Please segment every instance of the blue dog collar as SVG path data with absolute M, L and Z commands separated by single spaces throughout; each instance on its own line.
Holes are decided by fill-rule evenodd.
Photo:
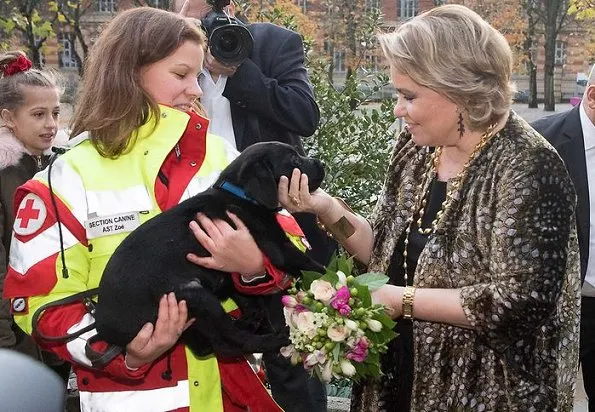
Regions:
M 259 203 L 255 200 L 247 195 L 245 191 L 241 188 L 229 182 L 225 181 L 220 184 L 217 187 L 230 193 L 244 200 L 246 200 L 254 204 L 259 205 Z

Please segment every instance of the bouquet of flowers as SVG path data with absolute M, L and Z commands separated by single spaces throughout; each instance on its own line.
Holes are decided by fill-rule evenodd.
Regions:
M 314 272 L 305 271 L 300 279 L 296 280 L 286 295 L 282 298 L 286 323 L 289 327 L 291 344 L 281 349 L 281 354 L 290 359 L 293 364 L 302 363 L 305 369 L 317 375 L 321 381 L 328 382 L 333 378 L 348 378 L 356 381 L 363 378 L 380 376 L 380 354 L 386 351 L 388 342 L 397 335 L 393 330 L 395 323 L 384 313 L 384 306 L 372 304 L 370 291 L 383 285 L 389 280 L 385 275 L 378 273 L 368 273 L 357 276 L 352 276 L 353 260 L 342 255 L 333 258 L 324 275 Z

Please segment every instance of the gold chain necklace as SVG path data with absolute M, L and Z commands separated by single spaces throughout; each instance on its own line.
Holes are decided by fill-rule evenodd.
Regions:
M 430 159 L 428 169 L 418 187 L 416 199 L 414 203 L 414 211 L 409 219 L 405 232 L 403 259 L 404 278 L 405 286 L 408 286 L 407 259 L 407 252 L 411 230 L 416 214 L 418 215 L 417 224 L 418 233 L 422 235 L 429 235 L 435 231 L 438 223 L 444 212 L 450 205 L 451 201 L 455 198 L 455 193 L 459 188 L 470 164 L 492 137 L 496 124 L 493 124 L 488 127 L 475 147 L 469 158 L 462 169 L 452 181 L 450 188 L 447 192 L 446 198 L 442 203 L 440 209 L 431 223 L 427 228 L 422 228 L 422 221 L 430 193 L 431 184 L 427 184 L 428 180 L 433 179 L 437 174 L 439 164 L 442 151 L 442 146 L 437 146 Z M 428 187 L 424 192 L 424 186 Z

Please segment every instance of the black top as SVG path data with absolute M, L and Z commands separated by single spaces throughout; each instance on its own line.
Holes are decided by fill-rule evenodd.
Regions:
M 382 368 L 387 374 L 387 379 L 383 380 L 383 387 L 381 393 L 381 398 L 384 403 L 387 412 L 409 412 L 410 408 L 413 380 L 413 333 L 412 320 L 398 319 L 395 330 L 399 336 L 389 344 L 391 347 L 383 358 L 383 364 L 391 364 L 390 368 Z M 410 233 L 407 253 L 408 285 L 412 285 L 415 271 L 419 257 L 429 237 L 419 233 L 417 223 L 419 212 L 415 214 Z M 422 228 L 429 228 L 440 209 L 443 202 L 446 198 L 446 182 L 434 179 L 430 185 L 426 208 L 422 218 Z M 405 286 L 402 260 L 404 245 L 404 233 L 396 246 L 388 271 L 392 285 Z M 391 372 L 396 370 L 396 374 Z

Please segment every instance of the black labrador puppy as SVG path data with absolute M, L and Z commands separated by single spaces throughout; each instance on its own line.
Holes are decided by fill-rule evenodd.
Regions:
M 248 228 L 262 252 L 268 257 L 274 266 L 294 276 L 300 276 L 302 269 L 324 273 L 324 268 L 293 245 L 277 222 L 275 215 L 278 209 L 277 185 L 281 176 L 290 176 L 295 167 L 308 175 L 310 191 L 317 189 L 324 178 L 323 164 L 318 160 L 302 156 L 290 145 L 276 142 L 268 142 L 251 145 L 225 169 L 212 187 L 148 221 L 135 230 L 118 246 L 105 268 L 99 287 L 99 298 L 95 313 L 97 330 L 101 339 L 123 347 L 131 341 L 146 322 L 156 322 L 159 299 L 168 292 L 174 291 L 178 300 L 186 300 L 190 316 L 197 319 L 180 337 L 199 357 L 213 352 L 225 356 L 236 356 L 248 353 L 273 351 L 289 343 L 286 329 L 273 331 L 267 316 L 265 297 L 244 295 L 235 290 L 230 274 L 194 265 L 185 258 L 188 252 L 203 256 L 210 255 L 197 241 L 188 226 L 199 211 L 212 219 L 223 219 L 233 225 L 225 212 L 229 211 L 237 215 Z M 220 301 L 230 297 L 237 303 L 243 314 L 237 321 L 233 319 L 222 309 Z

